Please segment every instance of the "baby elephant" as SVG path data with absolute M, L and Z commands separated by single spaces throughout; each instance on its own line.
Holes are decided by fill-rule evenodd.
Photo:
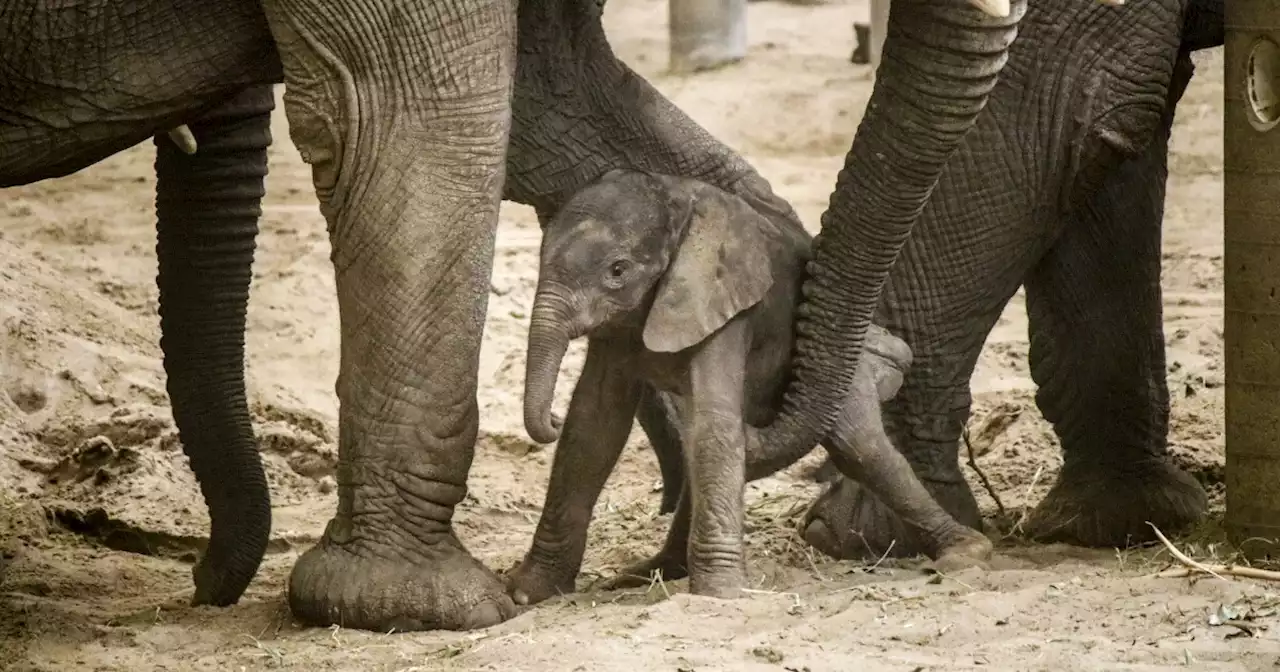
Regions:
M 522 562 L 507 574 L 509 588 L 518 604 L 531 604 L 575 589 L 594 505 L 623 448 L 645 383 L 673 397 L 680 412 L 686 475 L 667 542 L 657 556 L 624 571 L 606 587 L 622 587 L 660 569 L 667 580 L 689 576 L 692 594 L 734 598 L 746 586 L 743 546 L 743 495 L 749 455 L 745 455 L 745 426 L 770 423 L 786 386 L 792 348 L 794 311 L 812 238 L 801 227 L 780 228 L 733 195 L 693 180 L 614 169 L 576 194 L 545 226 L 529 339 L 524 406 L 526 430 L 536 442 L 558 442 L 545 504 L 532 545 Z M 872 326 L 853 392 L 824 446 L 839 470 L 867 487 L 930 540 L 935 561 L 951 567 L 983 564 L 993 548 L 985 536 L 956 522 L 931 497 L 884 433 L 879 402 L 895 394 L 911 356 L 905 342 Z M 551 410 L 555 382 L 569 341 L 589 336 L 587 357 L 561 429 Z

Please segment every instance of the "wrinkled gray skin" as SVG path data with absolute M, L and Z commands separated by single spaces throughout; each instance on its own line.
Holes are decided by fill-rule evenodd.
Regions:
M 945 171 L 889 278 L 874 320 L 908 342 L 916 359 L 898 395 L 884 406 L 884 420 L 890 435 L 937 500 L 963 524 L 978 525 L 980 512 L 958 466 L 959 441 L 971 407 L 969 381 L 986 338 L 1019 285 L 1026 289 L 1032 378 L 1037 385 L 1036 403 L 1062 443 L 1064 465 L 1057 481 L 1023 526 L 1034 539 L 1110 547 L 1151 540 L 1149 521 L 1166 530 L 1184 528 L 1202 517 L 1208 505 L 1201 485 L 1169 461 L 1167 446 L 1169 402 L 1165 373 L 1160 267 L 1168 140 L 1174 109 L 1193 73 L 1189 52 L 1222 44 L 1222 0 L 1188 2 L 1147 2 L 1138 13 L 1105 14 L 1089 11 L 1085 27 L 1065 18 L 1082 10 L 1078 2 L 1034 4 L 987 108 L 950 165 L 978 167 Z M 847 479 L 838 479 L 808 512 L 803 537 L 821 551 L 840 558 L 865 557 L 892 548 L 894 555 L 920 552 L 922 540 L 869 492 Z M 998 124 L 1001 119 L 1019 119 L 1013 130 Z M 1047 49 L 1048 44 L 1072 45 L 1070 49 Z
M 658 556 L 622 572 L 609 589 L 649 581 L 653 570 L 670 580 L 689 576 L 692 594 L 736 598 L 746 586 L 742 539 L 744 479 L 766 477 L 745 452 L 744 422 L 762 426 L 771 421 L 785 386 L 793 342 L 792 322 L 812 238 L 795 222 L 776 223 L 761 217 L 741 199 L 703 182 L 615 169 L 574 196 L 545 228 L 530 328 L 524 403 L 524 420 L 531 437 L 544 444 L 558 439 L 545 505 L 529 552 L 507 578 L 516 604 L 531 604 L 574 589 L 596 500 L 624 447 L 644 383 L 670 396 L 681 413 L 687 475 L 667 542 Z M 844 474 L 867 486 L 925 538 L 929 553 L 948 569 L 983 564 L 992 545 L 981 533 L 958 524 L 933 500 L 884 433 L 880 420 L 880 401 L 894 396 L 912 357 L 903 341 L 873 326 L 856 372 L 854 388 L 825 446 Z M 570 340 L 589 337 L 588 355 L 561 431 L 551 412 L 555 382 Z
M 130 4 L 128 13 L 106 0 L 19 0 L 0 7 L 1 36 L 0 186 L 65 175 L 186 121 L 200 143 L 224 136 L 209 158 L 178 156 L 168 139 L 158 141 L 158 183 L 161 229 L 162 332 L 175 417 L 211 511 L 211 544 L 196 573 L 198 600 L 221 604 L 237 601 L 260 561 L 270 523 L 269 501 L 243 399 L 243 318 L 267 138 L 265 88 L 247 89 L 283 76 L 290 137 L 308 164 L 330 233 L 341 323 L 338 507 L 320 542 L 297 561 L 288 586 L 291 611 L 304 622 L 375 630 L 466 629 L 496 624 L 516 611 L 499 577 L 475 560 L 454 535 L 452 510 L 464 496 L 477 431 L 476 376 L 499 201 L 504 198 L 532 205 L 546 218 L 570 195 L 614 166 L 699 178 L 740 196 L 766 218 L 794 222 L 795 213 L 742 158 L 709 135 L 613 56 L 604 34 L 597 0 L 403 2 L 399 0 L 178 0 Z M 987 100 L 1024 7 L 1017 1 L 1009 18 L 988 18 L 961 0 L 900 0 L 891 28 L 911 49 L 887 60 L 871 99 L 874 110 L 914 103 L 905 113 L 868 113 L 854 142 L 823 242 L 814 244 L 819 271 L 808 295 L 816 312 L 844 305 L 850 319 L 826 322 L 800 339 L 802 393 L 763 438 L 786 453 L 808 451 L 827 431 L 847 393 L 875 297 L 914 219 L 945 164 Z M 845 185 L 892 199 L 841 198 Z M 229 117 L 259 129 L 238 138 Z M 212 175 L 228 185 L 205 194 L 200 187 Z M 856 264 L 844 249 L 868 253 Z M 214 111 L 226 104 L 227 123 Z
M 197 571 L 197 596 L 218 604 L 237 600 L 261 558 L 271 515 L 243 399 L 243 316 L 266 137 L 266 99 L 248 90 L 283 73 L 290 136 L 308 164 L 330 233 L 341 323 L 338 507 L 320 542 L 299 559 L 289 581 L 289 606 L 305 622 L 375 630 L 464 629 L 496 624 L 516 611 L 499 577 L 472 558 L 452 531 L 452 512 L 464 495 L 477 431 L 476 376 L 499 200 L 532 204 L 545 220 L 572 194 L 615 166 L 692 177 L 737 195 L 768 220 L 795 221 L 795 213 L 743 159 L 705 132 L 617 59 L 604 38 L 598 0 L 406 2 L 402 0 L 172 0 L 121 4 L 100 0 L 17 0 L 0 8 L 0 185 L 21 184 L 74 171 L 184 121 L 220 148 L 208 158 L 177 156 L 166 139 L 158 142 L 158 200 L 173 205 L 160 245 L 165 362 L 177 422 L 215 520 L 209 550 Z M 787 465 L 825 438 L 848 398 L 865 334 L 888 274 L 936 184 L 989 100 L 1027 5 L 1018 0 L 1007 18 L 986 17 L 963 0 L 896 0 L 874 89 L 817 237 L 797 319 L 794 377 L 771 426 L 747 432 L 748 452 Z M 979 139 L 964 143 L 947 190 L 1020 173 L 988 168 L 1016 133 L 1032 133 L 1013 145 L 1034 156 L 1035 190 L 1020 183 L 998 204 L 1021 201 L 1058 183 L 1037 181 L 1072 155 L 1120 194 L 1133 177 L 1119 170 L 1159 135 L 1183 2 L 1162 0 L 1119 9 L 1070 0 L 1038 5 L 1016 76 Z M 1167 511 L 1166 480 L 1129 475 L 1149 433 L 1126 427 L 1121 451 L 1104 441 L 1068 451 L 1073 472 L 1135 493 L 1123 525 L 1066 527 L 1083 542 L 1111 539 L 1147 506 L 1153 515 Z M 1086 512 L 1115 502 L 1078 479 L 1065 479 L 1056 502 Z M 955 457 L 946 441 L 905 447 L 918 468 L 923 454 Z M 1092 36 L 1113 25 L 1104 42 L 1077 50 L 1075 36 Z M 979 276 L 951 272 L 945 282 L 970 288 Z M 929 285 L 918 310 L 949 298 Z M 988 250 L 997 234 L 967 219 Z M 920 436 L 932 435 L 937 410 L 927 410 Z M 1102 405 L 1128 410 L 1119 391 Z M 1041 107 L 1054 99 L 1063 103 L 1057 117 Z M 975 250 L 947 245 L 952 255 L 976 256 Z M 943 269 L 952 268 L 950 259 L 919 259 Z M 1053 384 L 1065 389 L 1073 379 L 1055 373 Z M 206 193 L 199 187 L 215 177 L 221 186 Z
M 0 4 L 0 188 L 66 175 L 156 135 L 157 284 L 167 389 L 183 447 L 209 506 L 211 529 L 207 550 L 194 570 L 196 604 L 226 605 L 236 602 L 254 575 L 266 549 L 271 523 L 269 493 L 252 431 L 245 392 L 243 342 L 245 314 L 275 99 L 270 84 L 282 80 L 282 70 L 260 6 L 253 2 L 210 2 L 183 0 L 121 4 L 102 2 L 54 3 L 41 0 L 21 0 Z M 199 144 L 197 154 L 185 155 L 162 131 L 187 123 Z

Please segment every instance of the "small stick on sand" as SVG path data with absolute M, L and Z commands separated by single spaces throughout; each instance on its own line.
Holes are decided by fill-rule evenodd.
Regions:
M 1190 569 L 1206 573 L 1225 581 L 1230 581 L 1225 576 L 1232 576 L 1272 581 L 1280 581 L 1280 572 L 1235 565 L 1214 564 L 1210 565 L 1199 562 L 1187 556 L 1178 549 L 1174 545 L 1160 530 L 1154 523 L 1146 522 L 1152 528 L 1158 538 L 1174 558 L 1188 568 L 1188 576 Z M 1171 574 L 1167 572 L 1162 572 L 1156 576 L 1166 577 L 1179 576 L 1182 574 Z
M 970 432 L 966 426 L 962 433 L 962 438 L 965 444 L 967 451 L 967 463 L 970 467 L 976 473 L 984 487 L 995 503 L 1000 517 L 1003 520 L 1007 518 L 1006 510 L 1002 501 L 985 474 L 977 465 L 975 452 L 970 439 Z

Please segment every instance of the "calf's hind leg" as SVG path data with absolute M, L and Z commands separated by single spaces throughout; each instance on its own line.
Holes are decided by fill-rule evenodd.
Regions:
M 834 466 L 847 477 L 865 487 L 904 522 L 918 531 L 926 553 L 931 556 L 938 571 L 949 571 L 971 566 L 984 566 L 992 551 L 992 544 L 982 533 L 958 522 L 937 503 L 915 474 L 909 462 L 891 443 L 884 428 L 874 380 L 868 368 L 860 366 L 850 404 L 838 420 L 830 436 L 823 443 Z

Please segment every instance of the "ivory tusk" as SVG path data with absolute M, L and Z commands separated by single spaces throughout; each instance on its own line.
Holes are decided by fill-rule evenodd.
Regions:
M 1010 4 L 1010 0 L 968 0 L 971 5 L 990 16 L 998 18 L 1004 18 L 1009 16 L 1011 9 Z
M 184 124 L 168 131 L 167 135 L 178 147 L 182 151 L 186 154 L 191 155 L 195 154 L 197 150 L 197 142 L 192 132 L 188 126 Z
M 1096 0 L 1099 4 L 1116 7 L 1119 6 L 1124 6 L 1126 0 Z

